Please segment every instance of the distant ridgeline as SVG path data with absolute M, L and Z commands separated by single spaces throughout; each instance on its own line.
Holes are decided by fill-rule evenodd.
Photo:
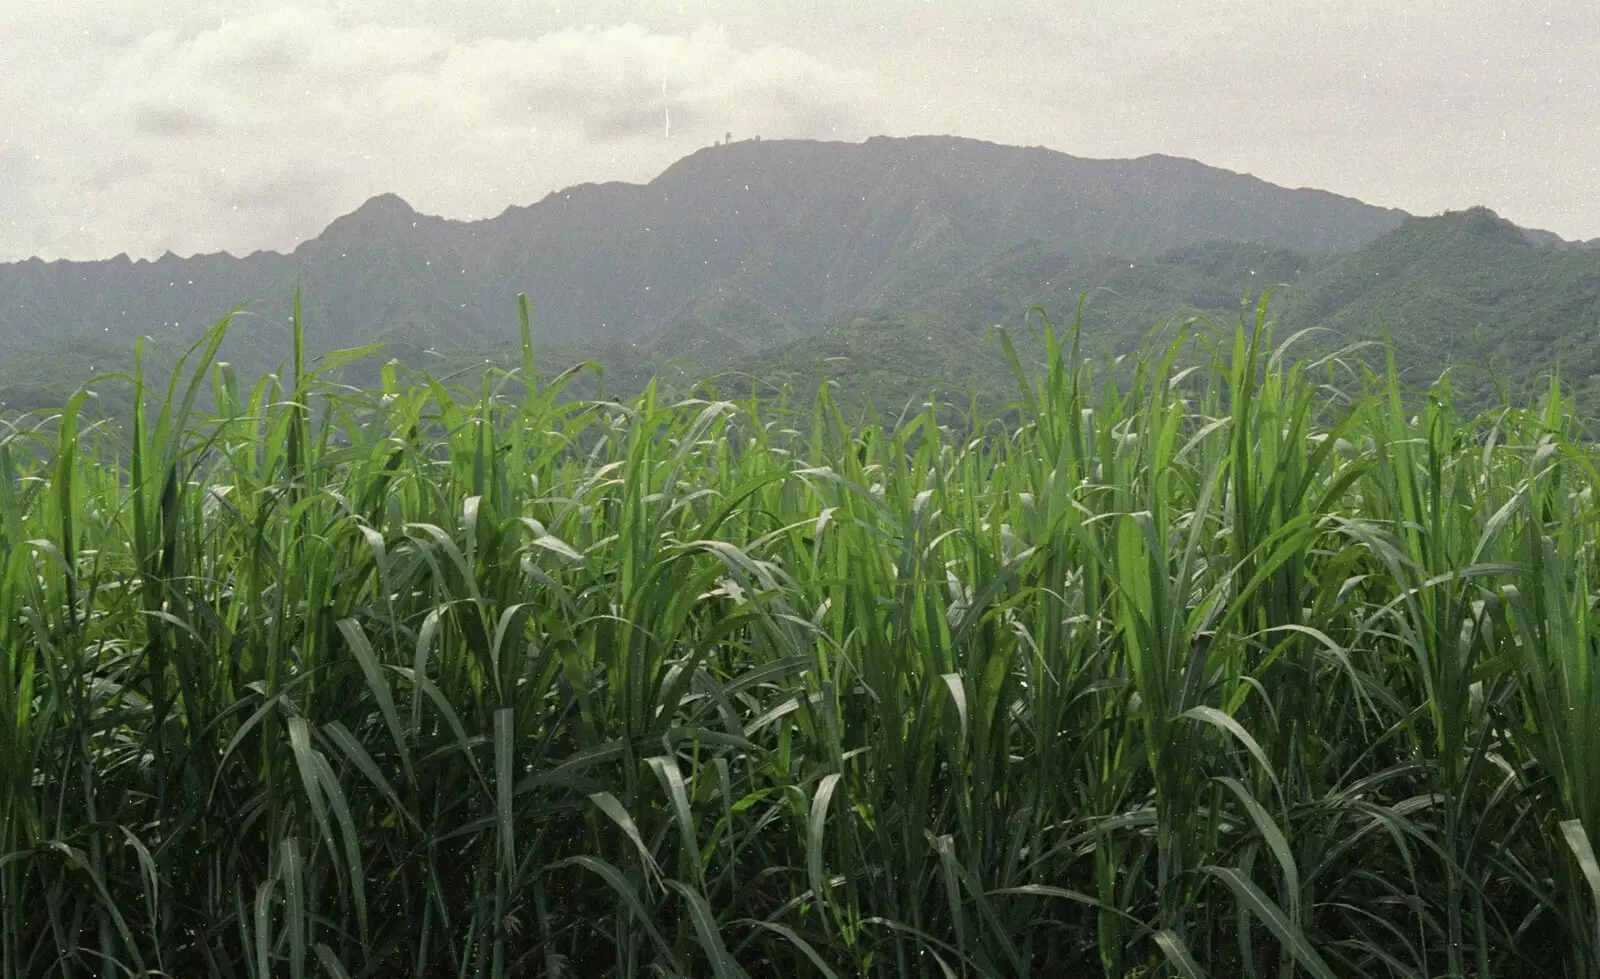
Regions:
M 309 355 L 382 342 L 388 355 L 435 374 L 517 359 L 516 294 L 535 302 L 539 364 L 550 372 L 587 358 L 606 366 L 607 389 L 624 394 L 654 374 L 685 382 L 709 375 L 736 394 L 791 384 L 802 397 L 823 378 L 882 407 L 931 394 L 1005 400 L 1012 388 L 1004 357 L 983 331 L 999 322 L 1019 333 L 1031 306 L 1069 323 L 1087 291 L 1082 326 L 1089 351 L 1126 350 L 1150 330 L 1200 315 L 1227 327 L 1271 285 L 1277 337 L 1320 326 L 1307 342 L 1322 350 L 1388 334 L 1407 376 L 1421 381 L 1459 364 L 1455 385 L 1470 403 L 1492 401 L 1496 376 L 1513 396 L 1554 367 L 1584 400 L 1600 367 L 1600 249 L 1517 227 L 1480 208 L 1422 219 L 1322 191 L 1278 187 L 1252 177 L 1165 156 L 1105 161 L 955 138 L 920 137 L 853 144 L 774 140 L 722 143 L 684 158 L 647 185 L 585 183 L 484 221 L 462 222 L 418 214 L 394 194 L 374 198 L 292 252 L 0 265 L 0 413 L 54 407 L 94 375 L 129 369 L 135 337 L 152 336 L 151 364 L 159 371 L 226 311 L 246 303 L 220 356 L 248 378 L 276 369 L 288 356 L 288 309 L 297 281 L 303 289 Z M 100 384 L 103 408 L 119 411 L 126 393 Z

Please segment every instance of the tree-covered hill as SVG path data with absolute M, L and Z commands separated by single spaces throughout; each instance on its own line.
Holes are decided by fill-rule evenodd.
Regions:
M 624 395 L 657 373 L 686 383 L 711 374 L 733 383 L 813 389 L 822 377 L 882 406 L 938 392 L 1000 398 L 1011 389 L 1004 358 L 982 335 L 995 322 L 1018 328 L 1036 305 L 1060 322 L 1073 319 L 1082 296 L 1085 348 L 1095 353 L 1131 350 L 1149 330 L 1197 316 L 1227 325 L 1270 286 L 1279 335 L 1314 326 L 1324 347 L 1391 335 L 1402 368 L 1421 380 L 1457 365 L 1465 404 L 1489 402 L 1493 376 L 1516 390 L 1555 366 L 1582 391 L 1600 374 L 1600 252 L 1516 226 L 1481 208 L 1421 219 L 1318 191 L 1289 190 L 1246 176 L 1167 157 L 1107 161 L 957 139 L 913 137 L 852 144 L 782 141 L 737 143 L 705 149 L 675 164 L 648 185 L 582 185 L 485 221 L 459 222 L 418 214 L 393 194 L 376 197 L 291 253 L 0 265 L 0 412 L 56 405 L 94 374 L 127 368 L 136 336 L 153 336 L 150 363 L 161 369 L 226 310 L 247 303 L 220 355 L 245 376 L 274 370 L 287 356 L 289 302 L 301 285 L 310 355 L 381 342 L 401 360 L 435 371 L 515 358 L 517 294 L 532 298 L 542 365 L 552 370 L 591 358 L 607 368 L 607 389 Z
M 304 282 L 312 349 L 365 342 L 396 326 L 421 330 L 440 348 L 466 348 L 516 338 L 505 312 L 521 292 L 538 304 L 542 332 L 554 338 L 631 341 L 669 325 L 718 331 L 756 308 L 765 311 L 745 327 L 759 343 L 875 305 L 901 306 L 1027 242 L 1038 241 L 1064 253 L 1152 256 L 1179 245 L 1227 239 L 1322 251 L 1353 248 L 1397 226 L 1403 214 L 1320 191 L 1284 189 L 1245 175 L 1165 157 L 1105 161 L 963 139 L 929 137 L 845 143 L 757 140 L 705 148 L 673 165 L 648 184 L 581 184 L 487 220 L 463 222 L 418 214 L 394 194 L 374 198 L 289 254 L 164 256 L 154 261 L 24 262 L 0 265 L 0 361 L 80 335 L 127 342 L 141 334 L 194 336 L 223 310 L 245 302 L 265 320 L 251 324 L 275 350 L 295 279 Z
M 1433 377 L 1452 364 L 1472 369 L 1457 371 L 1457 385 L 1464 391 L 1487 395 L 1492 375 L 1516 390 L 1559 365 L 1562 377 L 1585 391 L 1600 379 L 1600 250 L 1547 248 L 1531 243 L 1515 226 L 1482 207 L 1435 217 L 1409 219 L 1398 230 L 1337 261 L 1287 292 L 1280 316 L 1287 326 L 1323 326 L 1347 338 L 1392 338 L 1399 362 L 1417 378 Z

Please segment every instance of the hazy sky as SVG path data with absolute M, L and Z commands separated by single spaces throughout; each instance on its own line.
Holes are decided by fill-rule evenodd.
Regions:
M 1510 219 L 1572 237 L 1600 237 L 1600 4 L 1592 0 L 1393 0 L 1118 0 L 984 3 L 978 0 L 734 0 L 618 3 L 607 0 L 354 0 L 319 3 L 266 0 L 0 0 L 0 260 L 290 247 L 376 193 L 395 190 L 423 212 L 483 218 L 577 181 L 643 180 L 724 134 L 859 140 L 874 134 L 948 133 L 1107 158 L 1157 152 L 1187 156 L 1291 186 L 1320 187 L 1424 214 L 1484 203 Z

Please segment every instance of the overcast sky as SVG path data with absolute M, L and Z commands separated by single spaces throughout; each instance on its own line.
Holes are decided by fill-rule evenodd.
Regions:
M 980 0 L 728 0 L 619 3 L 608 0 L 354 0 L 318 3 L 265 0 L 0 0 L 0 260 L 289 248 L 378 192 L 396 191 L 422 211 L 463 218 L 489 216 L 578 181 L 643 180 L 724 134 L 859 140 L 871 135 L 954 134 L 1105 158 L 1167 152 L 1289 185 L 1319 187 L 1423 214 L 1484 203 L 1512 220 L 1575 238 L 1600 237 L 1600 4 L 1592 0 L 1393 0 L 1118 0 L 984 3 Z

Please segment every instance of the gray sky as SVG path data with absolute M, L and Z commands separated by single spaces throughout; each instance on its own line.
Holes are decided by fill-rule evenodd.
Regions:
M 611 0 L 354 0 L 318 3 L 264 0 L 0 0 L 0 260 L 288 248 L 378 192 L 397 191 L 420 210 L 460 218 L 489 216 L 575 182 L 644 179 L 724 134 L 859 140 L 874 134 L 948 133 L 1107 158 L 1158 152 L 1191 157 L 1290 186 L 1315 186 L 1424 214 L 1484 203 L 1510 219 L 1574 238 L 1600 237 L 1600 4 L 1592 0 L 1394 0 L 1119 0 L 985 3 L 980 0 L 726 0 L 618 3 Z

